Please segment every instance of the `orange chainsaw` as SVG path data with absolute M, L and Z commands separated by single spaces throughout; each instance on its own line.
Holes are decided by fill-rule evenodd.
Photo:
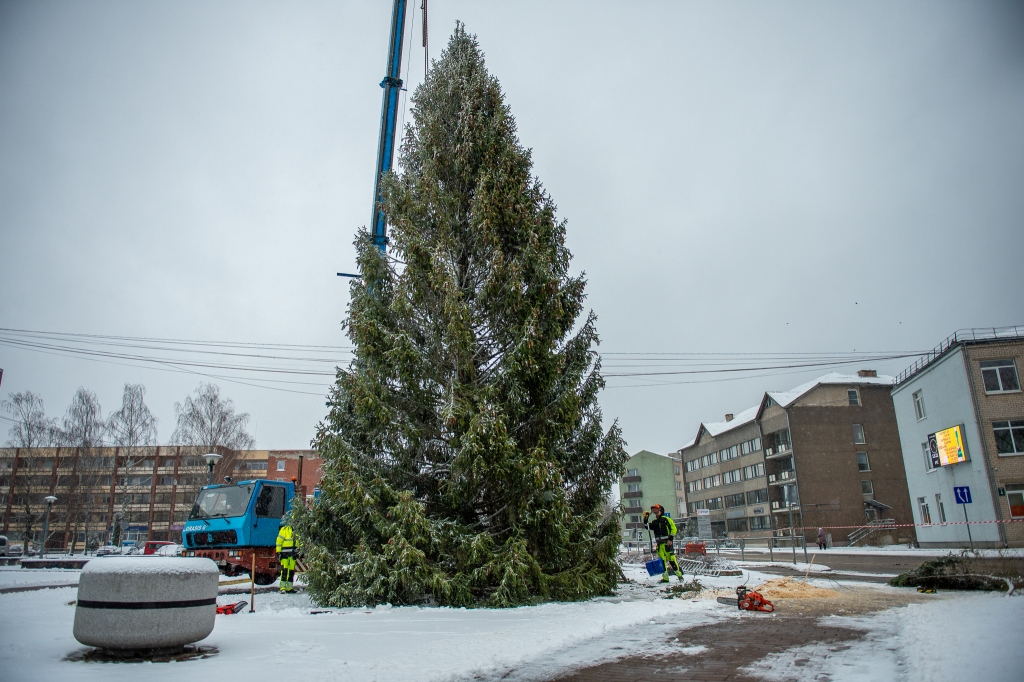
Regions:
M 741 585 L 736 588 L 737 599 L 718 597 L 717 602 L 722 604 L 735 605 L 741 610 L 768 612 L 774 612 L 774 605 L 760 594 Z

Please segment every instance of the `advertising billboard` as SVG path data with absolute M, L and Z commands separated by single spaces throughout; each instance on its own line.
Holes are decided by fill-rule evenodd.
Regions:
M 962 425 L 957 425 L 932 434 L 928 434 L 928 447 L 933 467 L 953 465 L 967 461 Z

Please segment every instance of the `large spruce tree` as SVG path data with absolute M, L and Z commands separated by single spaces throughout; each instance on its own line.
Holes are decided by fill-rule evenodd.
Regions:
M 487 72 L 477 41 L 458 25 L 446 49 L 412 99 L 412 117 L 400 153 L 400 173 L 385 178 L 384 205 L 391 229 L 387 255 L 380 253 L 364 230 L 356 240 L 362 280 L 353 283 L 347 330 L 355 347 L 353 363 L 339 371 L 327 416 L 314 443 L 325 462 L 320 498 L 308 509 L 296 510 L 295 522 L 305 546 L 310 592 L 317 603 L 335 605 L 435 603 L 449 605 L 515 606 L 547 599 L 574 600 L 611 592 L 617 580 L 618 516 L 607 507 L 606 494 L 627 460 L 617 423 L 603 433 L 597 395 L 602 386 L 593 313 L 582 319 L 585 279 L 570 276 L 564 224 L 555 218 L 555 206 L 532 173 L 531 155 L 517 142 L 516 127 L 497 80 Z

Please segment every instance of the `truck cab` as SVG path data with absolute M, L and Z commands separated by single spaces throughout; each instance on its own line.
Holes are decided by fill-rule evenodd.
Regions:
M 222 572 L 228 575 L 251 573 L 256 584 L 271 584 L 279 573 L 275 549 L 276 540 L 282 520 L 295 498 L 294 483 L 281 481 L 249 480 L 232 484 L 204 486 L 198 495 L 182 532 L 184 548 L 183 555 L 209 558 L 217 562 Z

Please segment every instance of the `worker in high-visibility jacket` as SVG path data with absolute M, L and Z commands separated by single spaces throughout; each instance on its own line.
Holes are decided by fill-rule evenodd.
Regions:
M 281 593 L 294 593 L 293 580 L 296 564 L 297 546 L 294 531 L 289 520 L 286 519 L 280 529 L 276 542 L 276 551 L 281 570 L 279 586 Z
M 670 517 L 665 515 L 663 507 L 659 504 L 653 504 L 650 512 L 644 512 L 643 519 L 649 530 L 654 536 L 657 547 L 657 556 L 663 560 L 667 572 L 662 575 L 662 582 L 669 582 L 669 575 L 674 573 L 681 582 L 683 577 L 674 553 L 673 541 L 677 530 L 675 523 Z M 653 514 L 653 520 L 648 519 Z

